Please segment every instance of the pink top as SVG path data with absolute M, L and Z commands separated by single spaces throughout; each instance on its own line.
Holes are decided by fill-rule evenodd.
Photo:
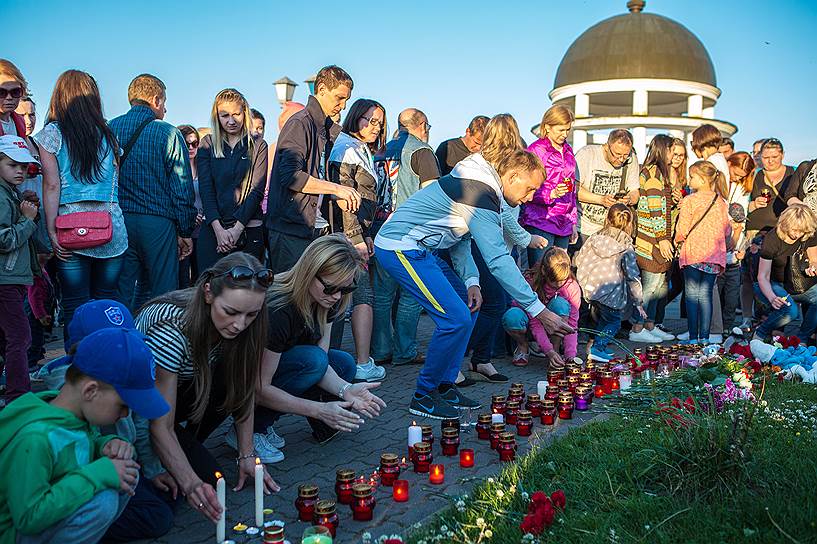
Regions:
M 581 289 L 576 280 L 570 277 L 558 290 L 546 285 L 543 293 L 536 293 L 546 305 L 553 297 L 557 295 L 565 299 L 570 304 L 570 312 L 568 318 L 568 324 L 577 331 L 579 316 L 579 311 L 581 300 Z M 533 316 L 529 315 L 529 322 L 528 327 L 534 339 L 539 345 L 543 353 L 551 351 L 553 346 L 542 323 Z M 578 331 L 565 336 L 563 340 L 564 354 L 566 358 L 577 357 Z M 529 271 L 524 274 L 532 288 L 532 275 Z M 519 306 L 515 300 L 512 305 Z
M 684 198 L 680 203 L 675 238 L 676 242 L 684 241 L 679 260 L 680 267 L 703 263 L 716 264 L 723 268 L 726 266 L 727 240 L 731 235 L 732 230 L 727 205 L 723 198 L 718 197 L 711 209 L 707 210 L 715 197 L 715 193 L 698 191 Z M 700 217 L 704 217 L 691 232 L 692 227 Z
M 532 201 L 524 204 L 520 217 L 520 225 L 534 227 L 557 236 L 564 236 L 571 235 L 578 218 L 577 203 L 576 161 L 571 146 L 565 141 L 561 153 L 555 149 L 548 138 L 536 140 L 527 149 L 539 157 L 546 169 L 546 178 L 543 184 L 534 194 Z M 551 194 L 554 188 L 565 178 L 570 178 L 573 190 L 558 198 L 551 200 Z

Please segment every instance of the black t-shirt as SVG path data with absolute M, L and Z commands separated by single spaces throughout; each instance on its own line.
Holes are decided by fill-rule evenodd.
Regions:
M 794 196 L 800 200 L 817 214 L 817 159 L 802 161 L 793 175 L 785 198 L 787 201 Z
M 274 309 L 268 306 L 269 323 L 268 328 L 267 349 L 277 353 L 283 353 L 298 345 L 318 345 L 322 337 L 322 331 L 316 326 L 316 330 L 308 329 L 306 322 L 298 309 L 292 303 Z
M 817 237 L 813 237 L 803 242 L 798 241 L 790 244 L 780 239 L 775 228 L 765 235 L 760 252 L 760 258 L 772 261 L 771 265 L 770 280 L 778 283 L 783 284 L 785 280 L 785 272 L 789 257 L 800 247 L 801 243 L 806 247 L 812 247 L 817 245 Z
M 436 157 L 430 148 L 423 147 L 413 152 L 411 156 L 411 169 L 419 176 L 421 184 L 431 180 L 439 179 L 440 175 L 440 169 L 438 165 Z
M 471 154 L 471 151 L 467 148 L 462 139 L 458 137 L 444 141 L 438 147 L 436 151 L 436 156 L 439 163 L 440 171 L 443 176 L 449 174 L 457 163 Z
M 747 230 L 764 230 L 776 227 L 778 217 L 787 207 L 787 197 L 790 193 L 791 187 L 793 180 L 794 169 L 790 166 L 786 166 L 786 170 L 784 176 L 780 182 L 776 187 L 778 194 L 776 194 L 775 189 L 768 184 L 763 170 L 758 171 L 755 175 L 751 197 L 752 201 L 760 197 L 763 189 L 767 188 L 771 189 L 772 199 L 768 206 L 756 209 L 750 213 L 747 218 Z

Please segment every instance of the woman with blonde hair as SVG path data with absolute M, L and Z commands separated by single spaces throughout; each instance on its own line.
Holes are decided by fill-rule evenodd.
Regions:
M 817 239 L 814 235 L 817 230 L 817 217 L 808 206 L 801 204 L 791 204 L 781 215 L 775 228 L 766 234 L 760 252 L 757 280 L 754 286 L 755 293 L 759 301 L 771 307 L 771 311 L 755 332 L 755 337 L 764 341 L 768 340 L 774 330 L 780 330 L 789 322 L 798 318 L 800 314 L 796 302 L 808 303 L 808 309 L 803 318 L 799 335 L 804 340 L 810 339 L 817 328 L 817 280 L 806 277 L 816 275 L 813 263 L 817 264 L 817 252 L 813 249 L 817 244 Z M 800 281 L 793 282 L 793 273 L 796 268 Z
M 15 112 L 22 98 L 28 96 L 28 90 L 27 83 L 22 73 L 10 60 L 0 59 L 0 136 L 5 135 L 18 136 L 22 138 L 26 138 L 25 123 L 23 116 Z
M 539 138 L 527 148 L 541 159 L 547 175 L 545 182 L 535 194 L 533 200 L 525 205 L 521 213 L 520 221 L 527 231 L 545 237 L 551 246 L 566 248 L 576 238 L 578 217 L 577 206 L 577 186 L 575 182 L 576 162 L 572 148 L 566 141 L 574 121 L 574 114 L 568 107 L 556 105 L 549 108 L 543 116 L 539 129 Z M 535 248 L 528 248 L 529 265 L 533 266 L 543 255 L 543 250 Z
M 283 440 L 271 429 L 274 423 L 284 412 L 306 416 L 313 429 L 313 435 L 320 444 L 325 443 L 341 431 L 348 432 L 356 430 L 363 420 L 358 413 L 371 418 L 376 417 L 385 403 L 370 391 L 381 383 L 351 383 L 357 371 L 354 357 L 349 353 L 329 348 L 332 322 L 343 317 L 351 301 L 362 260 L 357 250 L 342 234 L 331 234 L 319 238 L 311 243 L 292 269 L 277 275 L 268 292 L 266 308 L 269 323 L 266 348 L 261 366 L 255 414 L 255 433 L 266 437 L 271 444 L 283 445 Z
M 235 251 L 244 251 L 263 261 L 264 248 L 261 204 L 267 176 L 268 146 L 261 137 L 253 137 L 252 118 L 248 102 L 239 91 L 229 88 L 218 93 L 215 98 L 211 114 L 212 133 L 201 140 L 196 161 L 200 194 L 205 218 L 197 245 L 197 261 L 199 270 L 206 270 L 223 255 Z

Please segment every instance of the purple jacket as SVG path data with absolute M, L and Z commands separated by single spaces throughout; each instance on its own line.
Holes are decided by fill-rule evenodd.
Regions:
M 536 228 L 555 235 L 568 236 L 572 234 L 573 227 L 577 224 L 577 196 L 578 184 L 576 180 L 576 160 L 572 149 L 566 141 L 563 146 L 563 153 L 558 152 L 547 138 L 535 140 L 527 149 L 539 157 L 546 170 L 546 178 L 543 184 L 534 194 L 532 201 L 524 205 L 520 217 L 520 224 Z M 550 196 L 553 189 L 566 177 L 571 179 L 574 190 L 554 200 Z

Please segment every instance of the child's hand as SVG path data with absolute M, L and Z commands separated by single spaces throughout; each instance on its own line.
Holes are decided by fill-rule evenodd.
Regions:
M 102 454 L 112 459 L 133 459 L 133 446 L 129 442 L 116 438 L 106 443 L 102 450 Z
M 532 234 L 530 242 L 527 247 L 531 248 L 544 249 L 548 244 L 548 240 L 543 237 L 538 235 Z
M 35 220 L 39 207 L 28 201 L 22 201 L 20 204 L 20 209 L 22 214 L 27 218 L 31 220 Z
M 550 364 L 558 367 L 564 365 L 564 361 L 557 351 L 551 350 L 545 354 L 546 359 L 548 360 Z
M 134 495 L 134 490 L 138 479 L 139 465 L 131 459 L 112 459 L 112 461 L 119 477 L 120 489 L 132 496 Z
M 647 319 L 647 314 L 643 307 L 644 306 L 639 305 L 637 308 L 637 310 L 642 319 Z

